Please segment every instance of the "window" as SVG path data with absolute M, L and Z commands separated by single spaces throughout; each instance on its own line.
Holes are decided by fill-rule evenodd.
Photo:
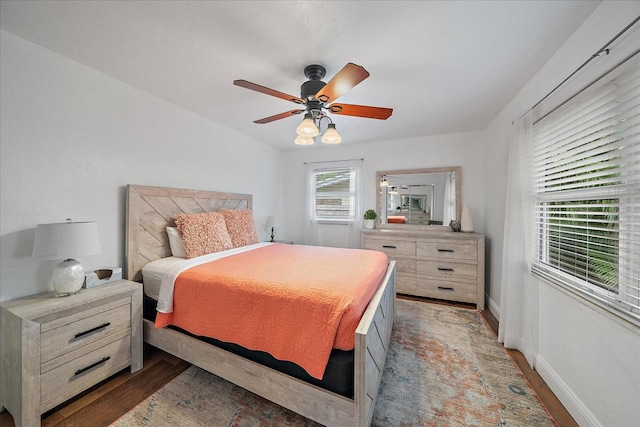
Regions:
M 620 67 L 602 78 L 533 125 L 533 184 L 537 249 L 533 267 L 534 272 L 636 322 L 640 321 L 640 68 L 637 60 Z
M 324 219 L 331 220 L 354 220 L 355 218 L 357 192 L 356 191 L 356 172 L 354 168 L 346 167 L 338 168 L 316 169 L 313 172 L 313 180 L 315 189 L 314 208 L 316 219 L 320 220 Z

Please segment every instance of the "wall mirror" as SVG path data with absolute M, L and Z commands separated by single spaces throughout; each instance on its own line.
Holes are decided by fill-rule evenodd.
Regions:
M 382 228 L 390 228 L 412 226 L 448 226 L 452 219 L 461 220 L 461 188 L 462 182 L 461 167 L 441 167 L 435 168 L 377 171 L 376 176 L 377 208 L 379 223 Z

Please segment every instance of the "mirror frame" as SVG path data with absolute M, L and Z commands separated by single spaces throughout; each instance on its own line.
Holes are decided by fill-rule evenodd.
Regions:
M 446 167 L 424 168 L 396 170 L 389 170 L 377 171 L 375 183 L 376 187 L 376 212 L 378 216 L 376 220 L 376 226 L 381 228 L 398 229 L 405 229 L 408 227 L 415 229 L 430 229 L 444 227 L 449 228 L 449 224 L 437 225 L 394 224 L 382 224 L 381 221 L 382 216 L 380 190 L 380 182 L 383 176 L 388 175 L 416 174 L 423 173 L 431 173 L 456 172 L 456 184 L 455 188 L 456 196 L 456 220 L 461 221 L 462 205 L 461 193 L 462 181 L 462 176 L 461 167 L 456 166 L 454 167 Z

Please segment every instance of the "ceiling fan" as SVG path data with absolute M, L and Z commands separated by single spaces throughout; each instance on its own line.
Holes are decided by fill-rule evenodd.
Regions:
M 393 109 L 389 108 L 347 104 L 332 103 L 339 97 L 368 77 L 369 73 L 361 66 L 348 62 L 328 83 L 322 81 L 326 74 L 325 67 L 316 64 L 305 67 L 304 73 L 308 80 L 301 85 L 301 97 L 291 95 L 244 80 L 235 80 L 232 84 L 286 100 L 306 107 L 305 108 L 295 109 L 253 121 L 258 124 L 264 124 L 268 123 L 305 112 L 305 118 L 296 130 L 298 134 L 295 143 L 301 145 L 312 145 L 320 131 L 320 121 L 326 118 L 330 122 L 325 133 L 322 138 L 322 142 L 329 143 L 341 143 L 341 137 L 337 132 L 332 120 L 328 117 L 326 113 L 384 120 L 392 115 Z

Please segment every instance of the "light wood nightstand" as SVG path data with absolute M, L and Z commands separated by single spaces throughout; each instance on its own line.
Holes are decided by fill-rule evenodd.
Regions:
M 130 365 L 131 373 L 141 369 L 143 364 L 142 303 L 142 284 L 121 280 L 83 290 L 79 294 L 55 299 L 53 291 L 0 303 L 0 333 L 1 349 L 0 384 L 2 388 L 0 408 L 5 408 L 12 414 L 16 426 L 39 426 L 41 414 Z

